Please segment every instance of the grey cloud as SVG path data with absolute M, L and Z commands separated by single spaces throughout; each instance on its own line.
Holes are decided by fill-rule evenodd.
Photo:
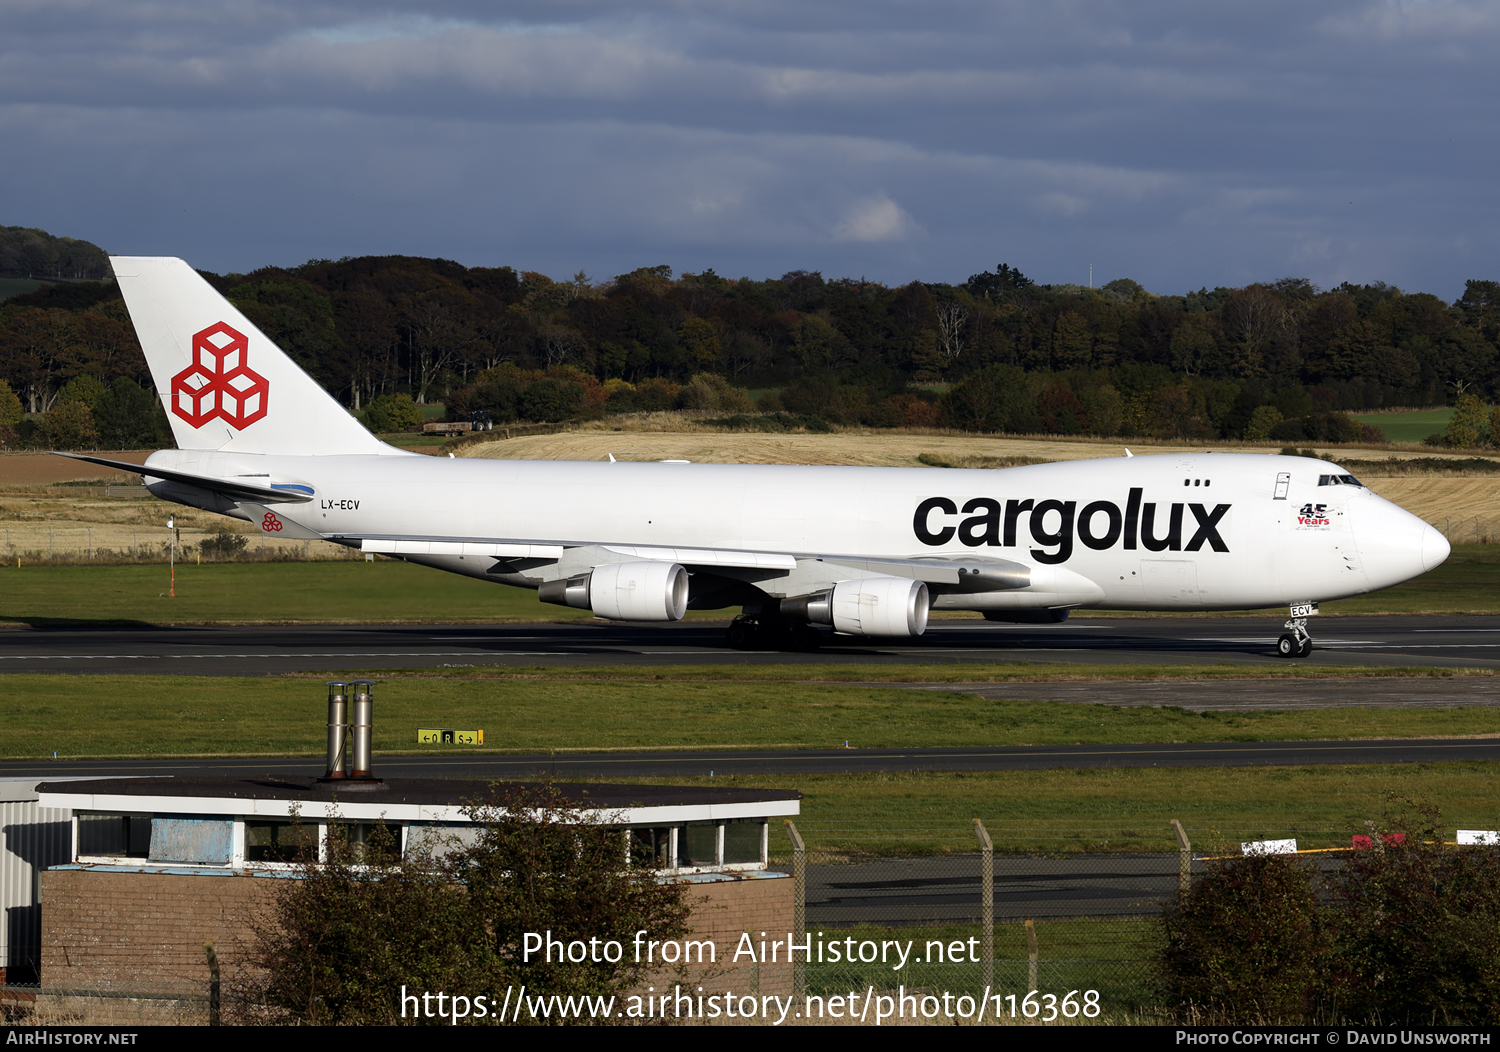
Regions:
M 139 252 L 123 240 L 172 241 L 149 250 L 212 255 L 221 270 L 310 255 L 403 251 L 569 272 L 690 254 L 724 274 L 804 267 L 892 280 L 956 279 L 1005 259 L 1046 280 L 1078 280 L 1088 265 L 1163 291 L 1305 273 L 1321 283 L 1379 278 L 1455 296 L 1465 276 L 1495 276 L 1495 54 L 1500 14 L 1491 4 L 1457 2 L 1209 5 L 1183 0 L 1055 5 L 965 2 L 926 4 L 655 3 L 399 4 L 376 13 L 356 3 L 82 2 L 10 4 L 0 56 L 0 126 L 11 152 L 39 155 L 58 177 L 42 187 L 17 172 L 2 175 L 8 218 Z M 227 192 L 243 203 L 231 216 L 212 209 Z M 143 210 L 104 207 L 121 199 L 154 202 Z

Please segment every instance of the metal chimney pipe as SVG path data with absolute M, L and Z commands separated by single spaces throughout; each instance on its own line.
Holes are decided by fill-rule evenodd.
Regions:
M 340 780 L 345 778 L 346 744 L 348 729 L 348 707 L 345 682 L 328 682 L 327 768 L 323 780 Z
M 354 681 L 350 684 L 352 697 L 351 725 L 352 747 L 352 769 L 349 778 L 373 781 L 372 762 L 373 708 L 373 681 Z

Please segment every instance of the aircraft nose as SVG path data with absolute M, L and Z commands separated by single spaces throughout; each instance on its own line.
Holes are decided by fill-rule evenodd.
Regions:
M 1430 571 L 1445 561 L 1451 553 L 1451 545 L 1443 534 L 1430 525 L 1427 525 L 1423 534 L 1421 550 L 1422 563 L 1425 571 Z

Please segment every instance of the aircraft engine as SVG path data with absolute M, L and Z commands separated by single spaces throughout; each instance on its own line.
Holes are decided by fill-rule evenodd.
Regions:
M 614 620 L 645 621 L 677 621 L 685 615 L 688 598 L 689 576 L 683 565 L 663 562 L 623 562 L 602 564 L 594 568 L 590 574 L 543 584 L 539 591 L 540 601 L 591 609 L 598 617 Z
M 882 577 L 839 582 L 832 591 L 832 622 L 836 631 L 855 635 L 872 636 L 919 636 L 926 631 L 929 609 L 929 594 L 925 583 L 907 578 Z

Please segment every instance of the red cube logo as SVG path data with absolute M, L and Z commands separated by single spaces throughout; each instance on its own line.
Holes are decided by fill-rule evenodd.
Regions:
M 198 429 L 215 419 L 222 419 L 236 429 L 243 429 L 267 414 L 268 381 L 246 365 L 248 338 L 222 321 L 195 334 L 192 339 L 193 364 L 173 377 L 171 387 L 172 412 Z

